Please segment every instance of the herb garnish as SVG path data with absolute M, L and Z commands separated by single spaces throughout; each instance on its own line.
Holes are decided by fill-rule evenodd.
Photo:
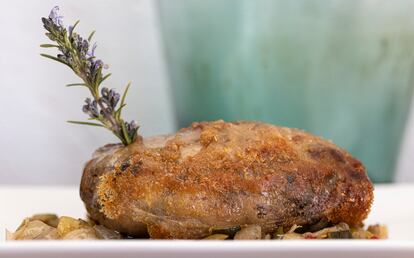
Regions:
M 75 74 L 81 78 L 82 82 L 78 83 L 68 84 L 67 87 L 80 86 L 88 88 L 93 98 L 86 98 L 82 111 L 90 116 L 88 120 L 99 122 L 68 121 L 68 122 L 78 124 L 105 127 L 114 133 L 122 142 L 125 146 L 133 142 L 137 136 L 137 132 L 139 127 L 135 121 L 127 122 L 121 118 L 121 114 L 122 110 L 125 106 L 125 98 L 131 83 L 127 85 L 122 97 L 112 89 L 104 87 L 100 88 L 101 84 L 112 74 L 109 73 L 104 75 L 102 70 L 108 67 L 101 60 L 95 58 L 96 42 L 91 47 L 91 40 L 95 32 L 94 30 L 86 40 L 74 31 L 80 20 L 75 22 L 73 26 L 70 26 L 66 29 L 63 25 L 63 17 L 58 14 L 59 8 L 58 5 L 51 10 L 48 18 L 42 17 L 43 26 L 47 30 L 46 36 L 57 44 L 42 44 L 41 47 L 46 48 L 57 48 L 60 53 L 55 56 L 44 54 L 40 55 L 45 57 L 64 64 L 71 68 Z

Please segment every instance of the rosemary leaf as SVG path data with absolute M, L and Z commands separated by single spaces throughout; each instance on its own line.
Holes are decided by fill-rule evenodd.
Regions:
M 100 84 L 101 79 L 102 81 L 102 69 L 103 67 L 102 66 L 98 68 L 96 75 L 94 84 L 95 86 L 94 88 L 98 89 L 98 88 Z
M 115 117 L 118 119 L 120 119 L 122 110 L 126 105 L 127 104 L 124 104 L 120 105 L 120 106 L 115 112 Z
M 67 122 L 69 123 L 83 125 L 87 125 L 94 126 L 103 127 L 103 125 L 101 124 L 91 122 L 79 121 L 68 120 Z
M 129 134 L 126 127 L 124 122 L 121 119 L 120 123 L 121 121 L 122 130 L 124 138 L 125 138 L 126 144 L 127 145 L 131 143 L 131 138 L 130 140 Z
M 88 41 L 90 42 L 95 33 L 95 29 L 94 31 L 92 31 L 88 37 Z
M 121 106 L 124 105 L 127 93 L 128 93 L 129 88 L 131 84 L 131 82 L 128 82 L 127 86 L 126 87 L 122 96 L 120 104 Z
M 101 83 L 107 79 L 107 78 L 111 76 L 111 73 L 109 73 L 103 77 L 100 81 L 99 84 L 103 84 Z
M 40 47 L 45 48 L 51 48 L 55 47 L 58 48 L 59 46 L 58 45 L 50 44 L 41 44 Z
M 61 63 L 66 65 L 71 68 L 72 68 L 69 64 L 58 58 L 47 54 L 41 53 L 40 55 L 44 57 L 48 58 Z
M 65 86 L 69 87 L 80 86 L 84 86 L 88 87 L 88 85 L 84 83 L 71 83 L 73 84 L 68 84 Z
M 80 20 L 78 19 L 71 28 L 71 31 L 74 31 L 77 25 L 79 24 Z
M 117 119 L 120 119 L 122 110 L 124 106 L 126 106 L 125 102 L 126 96 L 128 92 L 129 88 L 131 84 L 131 82 L 128 82 L 128 83 L 121 98 L 120 105 L 120 106 L 116 112 L 116 115 Z

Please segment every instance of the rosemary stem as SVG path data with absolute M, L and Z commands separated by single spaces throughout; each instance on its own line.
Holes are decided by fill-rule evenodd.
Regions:
M 102 126 L 108 129 L 126 145 L 131 144 L 137 138 L 137 131 L 139 127 L 135 121 L 126 122 L 121 117 L 121 111 L 125 104 L 124 102 L 127 89 L 122 97 L 121 104 L 117 107 L 121 95 L 114 90 L 104 87 L 100 87 L 103 81 L 111 75 L 110 73 L 104 75 L 101 70 L 107 68 L 103 61 L 95 58 L 96 42 L 91 46 L 91 38 L 93 33 L 86 39 L 82 38 L 74 29 L 79 21 L 77 21 L 74 25 L 67 28 L 63 26 L 62 16 L 58 12 L 60 7 L 56 6 L 51 10 L 49 17 L 42 17 L 43 26 L 46 30 L 46 36 L 57 45 L 46 44 L 42 44 L 41 47 L 49 48 L 56 47 L 59 52 L 56 56 L 45 54 L 41 54 L 42 56 L 64 64 L 70 67 L 77 76 L 84 82 L 80 83 L 69 84 L 68 86 L 84 86 L 88 88 L 94 101 L 87 97 L 81 111 L 89 115 L 89 119 L 95 120 L 100 122 Z M 89 125 L 100 125 L 95 123 L 70 121 L 78 124 Z

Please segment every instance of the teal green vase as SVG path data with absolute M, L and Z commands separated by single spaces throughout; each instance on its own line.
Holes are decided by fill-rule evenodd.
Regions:
M 388 182 L 392 180 L 401 139 L 408 111 L 414 83 L 414 14 L 414 1 L 362 0 L 355 1 L 305 0 L 288 1 L 282 0 L 225 0 L 192 0 L 159 0 L 158 5 L 167 60 L 179 125 L 186 126 L 193 121 L 222 119 L 229 120 L 258 120 L 285 126 L 300 128 L 333 141 L 350 152 L 364 163 L 372 180 L 376 182 Z

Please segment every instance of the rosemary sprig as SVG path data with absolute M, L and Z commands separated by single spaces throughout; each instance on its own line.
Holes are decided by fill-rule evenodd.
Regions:
M 121 97 L 115 90 L 104 87 L 100 88 L 101 84 L 112 74 L 109 73 L 104 75 L 102 70 L 108 68 L 103 62 L 95 57 L 96 43 L 91 46 L 91 41 L 95 31 L 92 32 L 86 40 L 74 31 L 79 22 L 79 20 L 67 29 L 63 26 L 63 17 L 58 14 L 59 9 L 58 5 L 51 10 L 48 18 L 42 17 L 43 26 L 46 30 L 46 36 L 56 44 L 42 44 L 41 47 L 46 48 L 57 48 L 60 53 L 55 56 L 41 53 L 41 56 L 48 58 L 66 65 L 83 81 L 66 85 L 69 87 L 79 86 L 88 88 L 93 98 L 86 98 L 82 111 L 90 116 L 88 120 L 93 120 L 97 122 L 77 121 L 67 121 L 76 124 L 98 126 L 104 127 L 108 129 L 126 145 L 131 143 L 137 138 L 137 132 L 139 127 L 135 121 L 127 122 L 122 119 L 121 112 L 126 105 L 125 100 L 130 84 L 127 85 L 121 100 L 120 105 L 118 105 Z

